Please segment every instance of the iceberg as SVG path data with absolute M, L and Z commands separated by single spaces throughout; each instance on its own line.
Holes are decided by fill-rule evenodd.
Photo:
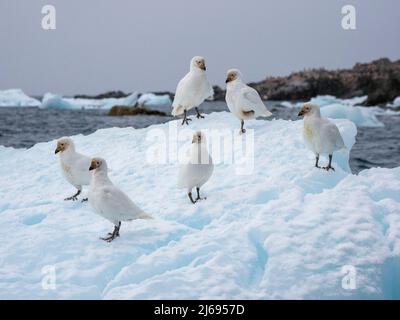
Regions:
M 387 105 L 388 107 L 393 108 L 399 108 L 400 106 L 400 96 L 396 98 L 395 98 L 393 102 L 393 103 Z
M 138 94 L 139 93 L 135 92 L 130 95 L 126 97 L 122 98 L 91 99 L 76 98 L 64 98 L 59 95 L 55 95 L 51 93 L 46 93 L 42 100 L 41 108 L 64 109 L 111 109 L 114 105 L 127 106 L 133 106 L 137 103 L 138 99 Z
M 9 89 L 7 90 L 0 90 L 0 107 L 37 107 L 41 104 L 39 100 L 32 98 L 28 96 L 20 89 Z
M 325 117 L 337 119 L 346 119 L 350 120 L 355 123 L 359 127 L 384 127 L 383 123 L 377 119 L 376 115 L 381 113 L 372 107 L 348 106 L 341 104 L 330 104 L 332 105 L 327 105 L 321 108 L 321 114 Z
M 384 127 L 383 123 L 377 119 L 376 115 L 392 115 L 386 112 L 382 109 L 377 107 L 369 107 L 357 106 L 367 100 L 367 96 L 356 97 L 349 99 L 341 99 L 328 95 L 313 97 L 309 102 L 318 105 L 321 109 L 321 114 L 326 117 L 337 119 L 347 119 L 352 121 L 359 127 Z M 301 108 L 304 102 L 293 103 L 288 101 L 280 102 L 281 106 L 288 108 Z
M 168 94 L 162 95 L 156 95 L 152 93 L 148 93 L 146 94 L 142 94 L 138 100 L 138 105 L 141 106 L 150 107 L 167 106 L 171 106 L 172 102 L 170 97 Z
M 228 132 L 238 144 L 254 140 L 253 170 L 239 176 L 236 170 L 241 164 L 242 154 L 233 145 L 234 157 L 217 157 L 221 144 L 210 148 L 215 164 L 214 174 L 202 190 L 207 199 L 192 206 L 184 192 L 176 187 L 178 161 L 176 155 L 190 143 L 191 130 L 204 129 L 204 121 L 193 122 L 188 129 L 175 121 L 142 129 L 126 128 L 101 129 L 87 136 L 79 135 L 73 137 L 78 150 L 90 155 L 100 155 L 109 161 L 111 179 L 120 187 L 143 209 L 154 216 L 155 220 L 140 220 L 122 224 L 120 238 L 109 244 L 97 239 L 110 230 L 110 223 L 94 213 L 88 203 L 66 202 L 61 200 L 75 190 L 62 178 L 58 158 L 54 154 L 55 141 L 40 143 L 29 149 L 0 148 L 0 176 L 4 177 L 0 191 L 0 299 L 318 299 L 400 299 L 400 167 L 392 169 L 373 168 L 354 175 L 347 170 L 346 158 L 334 153 L 335 173 L 313 168 L 314 157 L 301 140 L 302 121 L 266 120 L 248 120 L 246 136 L 239 136 L 237 130 L 237 119 L 227 112 L 208 114 L 206 135 L 210 144 L 214 145 L 213 132 Z M 335 119 L 349 151 L 355 141 L 356 127 L 350 120 Z M 46 276 L 56 275 L 56 290 L 45 290 Z M 153 152 L 158 155 L 161 149 L 168 155 L 168 161 L 151 161 Z M 187 139 L 176 139 L 187 131 Z

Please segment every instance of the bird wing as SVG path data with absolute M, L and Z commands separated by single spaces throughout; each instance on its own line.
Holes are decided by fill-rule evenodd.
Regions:
M 327 121 L 325 125 L 326 130 L 326 134 L 329 136 L 333 143 L 336 148 L 336 149 L 340 149 L 345 148 L 345 145 L 343 139 L 337 126 L 333 123 L 329 121 Z
M 113 185 L 108 185 L 103 187 L 101 191 L 98 195 L 99 198 L 97 202 L 97 205 L 102 214 L 106 216 L 111 216 L 119 221 L 137 219 L 141 217 L 144 212 L 136 205 L 133 202 L 125 193 Z
M 242 110 L 247 111 L 254 111 L 256 115 L 261 115 L 268 116 L 272 115 L 272 113 L 268 111 L 261 98 L 257 91 L 255 89 L 248 86 L 245 86 L 240 92 L 238 96 L 237 103 L 238 106 L 240 106 Z

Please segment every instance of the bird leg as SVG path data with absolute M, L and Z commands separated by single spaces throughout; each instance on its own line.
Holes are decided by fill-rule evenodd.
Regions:
M 244 120 L 241 120 L 241 125 L 240 134 L 244 134 L 246 131 L 247 130 L 243 128 L 244 126 Z
M 192 194 L 190 191 L 188 194 L 190 201 L 194 204 L 198 201 L 196 200 L 197 201 L 193 200 Z
M 189 121 L 192 121 L 192 119 L 188 118 L 187 115 L 187 111 L 185 108 L 184 113 L 184 117 L 182 123 L 183 126 L 186 122 L 187 125 L 189 125 Z
M 89 201 L 88 200 L 88 198 L 85 198 L 81 200 L 82 203 L 85 202 Z
M 332 159 L 333 155 L 331 153 L 329 156 L 329 161 L 328 166 L 322 168 L 328 171 L 331 169 L 334 171 L 335 171 L 334 167 L 331 166 Z
M 64 199 L 64 201 L 68 201 L 70 200 L 75 201 L 77 200 L 77 196 L 81 193 L 81 190 L 78 190 L 77 193 L 70 197 Z
M 119 221 L 118 226 L 115 226 L 113 231 L 112 233 L 108 233 L 108 236 L 103 238 L 99 238 L 102 240 L 109 242 L 113 241 L 115 238 L 120 236 L 119 232 L 121 224 L 121 221 L 120 223 Z
M 196 189 L 197 193 L 196 203 L 198 200 L 206 200 L 206 197 L 202 198 L 200 196 L 200 188 L 197 187 Z
M 319 154 L 316 154 L 316 159 L 315 166 L 316 168 L 320 168 L 321 170 L 321 168 L 318 163 L 319 163 Z
M 200 118 L 204 118 L 204 116 L 200 114 L 200 113 L 197 107 L 195 107 L 195 109 L 197 113 L 197 115 L 196 115 L 198 119 Z

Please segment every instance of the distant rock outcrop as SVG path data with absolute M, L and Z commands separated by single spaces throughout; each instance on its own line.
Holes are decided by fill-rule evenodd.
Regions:
M 124 93 L 123 91 L 117 90 L 119 91 L 111 91 L 97 95 L 92 95 L 94 96 L 88 95 L 75 95 L 74 98 L 77 99 L 97 99 L 116 98 L 124 98 L 130 95 L 131 94 Z
M 136 115 L 152 115 L 163 116 L 167 116 L 167 114 L 161 111 L 148 109 L 143 107 L 139 107 L 119 106 L 114 106 L 109 110 L 108 115 L 111 116 L 122 116 L 131 115 L 129 116 Z
M 369 63 L 358 63 L 351 69 L 328 70 L 324 69 L 311 69 L 293 73 L 285 77 L 269 77 L 262 81 L 248 84 L 258 90 L 263 99 L 278 100 L 302 100 L 306 101 L 318 95 L 332 95 L 344 99 L 367 95 L 368 99 L 363 104 L 369 106 L 384 104 L 391 102 L 400 95 L 400 60 L 392 62 L 388 58 L 383 58 Z M 225 91 L 217 87 L 214 87 L 215 95 L 213 100 L 223 100 L 225 96 Z

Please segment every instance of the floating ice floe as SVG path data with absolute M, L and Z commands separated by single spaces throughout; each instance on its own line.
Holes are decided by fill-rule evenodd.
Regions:
M 135 92 L 130 95 L 126 97 L 122 98 L 110 98 L 100 99 L 64 98 L 60 96 L 49 93 L 45 94 L 42 100 L 41 108 L 64 109 L 111 109 L 114 105 L 127 106 L 133 106 L 137 103 L 138 99 L 138 94 L 139 93 Z
M 172 103 L 170 96 L 168 94 L 162 95 L 158 95 L 151 93 L 146 93 L 148 94 L 143 94 L 139 97 L 138 101 L 138 105 L 143 106 L 151 107 L 164 106 L 170 106 Z
M 28 96 L 20 89 L 9 89 L 7 90 L 0 90 L 0 107 L 37 107 L 41 104 L 39 100 L 33 98 Z
M 383 123 L 377 119 L 376 115 L 390 115 L 382 109 L 377 107 L 369 107 L 357 106 L 366 101 L 367 97 L 368 96 L 356 97 L 349 99 L 341 99 L 328 95 L 318 96 L 311 99 L 310 102 L 314 104 L 319 105 L 321 109 L 321 113 L 323 116 L 335 119 L 348 119 L 354 122 L 359 127 L 384 127 Z M 299 108 L 304 104 L 303 102 L 297 103 L 293 103 L 286 101 L 279 104 L 287 108 Z
M 400 167 L 392 169 L 368 169 L 355 176 L 348 171 L 348 158 L 334 154 L 335 173 L 313 168 L 314 156 L 304 145 L 301 134 L 303 121 L 255 120 L 248 121 L 247 134 L 238 135 L 237 120 L 228 112 L 208 114 L 206 136 L 213 145 L 213 132 L 226 132 L 235 143 L 232 148 L 235 152 L 233 157 L 218 157 L 217 148 L 209 148 L 215 163 L 214 175 L 203 189 L 206 199 L 193 206 L 176 186 L 179 165 L 176 151 L 190 144 L 190 131 L 185 139 L 176 139 L 181 125 L 176 121 L 143 129 L 123 128 L 104 129 L 87 136 L 73 136 L 77 150 L 90 155 L 102 155 L 111 166 L 110 178 L 142 208 L 156 219 L 149 221 L 133 221 L 123 225 L 120 238 L 109 244 L 98 239 L 99 234 L 106 234 L 112 225 L 95 214 L 87 203 L 62 201 L 73 190 L 61 175 L 58 158 L 54 155 L 55 141 L 40 143 L 29 149 L 0 148 L 0 176 L 4 177 L 0 191 L 0 299 L 6 299 L 298 299 L 400 299 Z M 356 126 L 348 120 L 335 120 L 349 150 L 355 142 Z M 240 149 L 240 142 L 251 138 L 254 130 L 254 157 Z M 237 168 L 247 163 L 246 158 L 250 169 L 246 175 L 237 175 Z M 194 121 L 189 127 L 193 130 L 204 129 L 204 122 Z M 46 290 L 53 276 L 57 290 Z M 159 162 L 151 161 L 152 155 L 163 155 L 170 158 L 158 157 Z

